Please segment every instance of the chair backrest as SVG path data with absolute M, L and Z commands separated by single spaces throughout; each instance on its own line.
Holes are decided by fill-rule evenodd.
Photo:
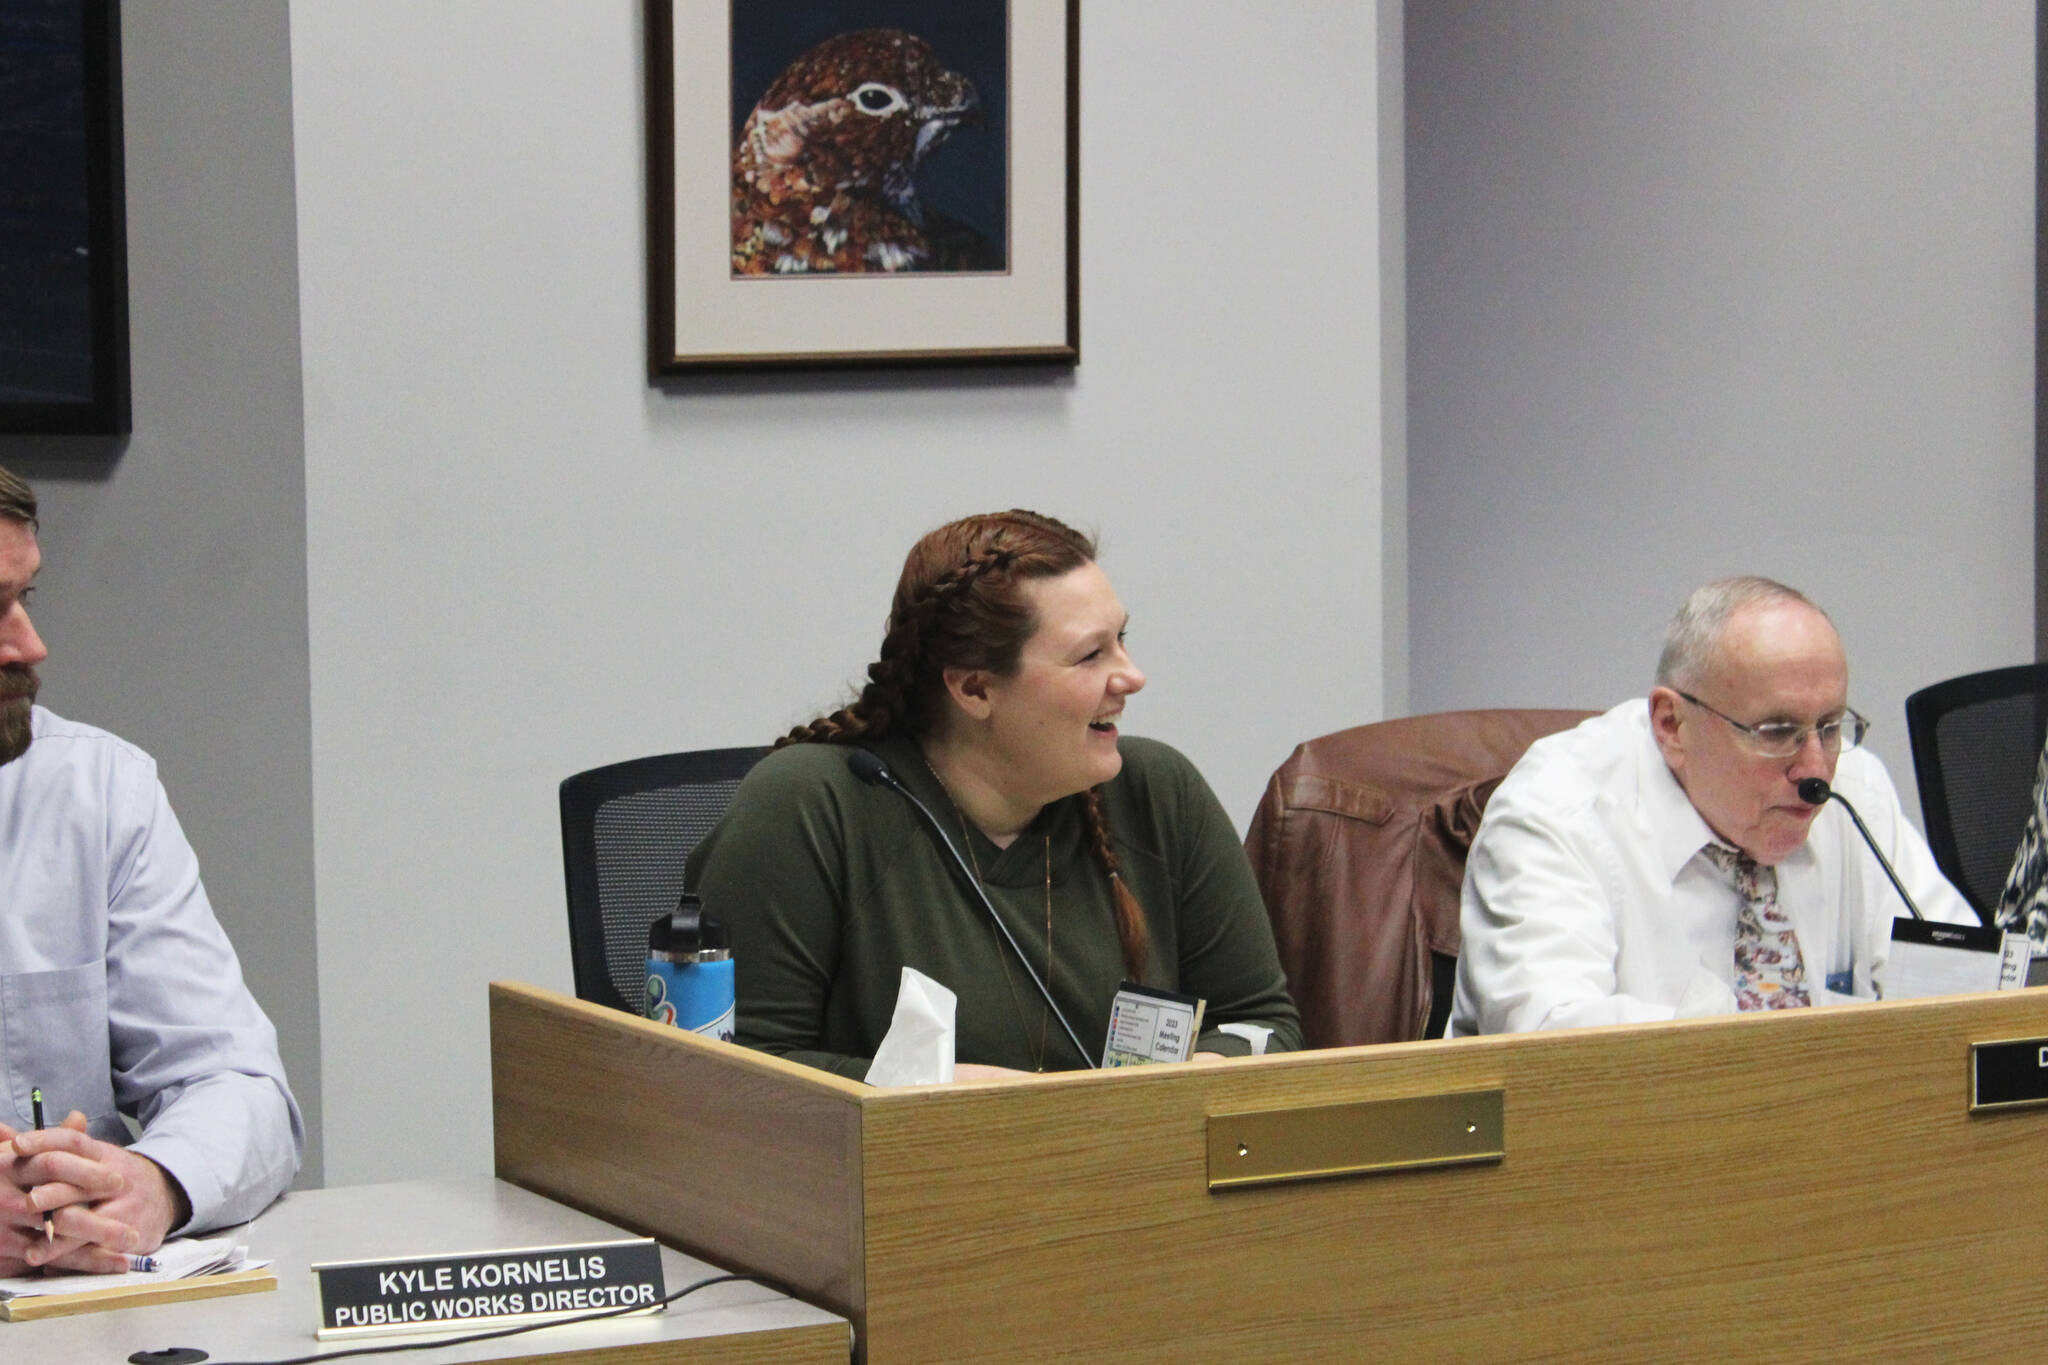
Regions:
M 561 782 L 560 804 L 573 971 L 578 998 L 641 1014 L 649 928 L 657 917 L 674 909 L 683 890 L 687 857 L 724 814 L 742 777 L 771 750 L 763 746 L 689 752 L 635 759 L 579 773 Z
M 2048 664 L 2028 664 L 1962 676 L 1919 690 L 1906 700 L 1906 714 L 1927 841 L 1940 868 L 1989 924 L 2029 814 L 2035 773 L 2048 731 Z
M 1535 739 L 1574 726 L 1593 712 L 1561 710 L 1482 710 L 1418 716 L 1357 727 L 1302 743 L 1271 778 L 1247 839 L 1247 850 L 1265 898 L 1281 957 L 1311 1048 L 1400 1041 L 1441 1035 L 1450 1009 L 1451 985 L 1459 943 L 1459 903 L 1466 856 L 1488 797 Z

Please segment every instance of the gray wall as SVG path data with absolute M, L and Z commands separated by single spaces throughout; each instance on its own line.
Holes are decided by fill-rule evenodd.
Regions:
M 1901 704 L 1907 692 L 1944 677 L 2032 657 L 2034 8 L 2030 0 L 1869 4 L 1859 0 L 1551 0 L 1433 0 L 1407 6 L 1411 700 L 1415 710 L 1484 705 L 1604 705 L 1646 690 L 1663 622 L 1691 585 L 1730 572 L 1762 572 L 1804 587 L 1835 614 L 1851 653 L 1853 701 L 1879 724 L 1873 741 L 1915 806 Z
M 901 555 L 922 530 L 968 511 L 1025 504 L 1098 527 L 1150 686 L 1132 704 L 1129 726 L 1186 748 L 1242 823 L 1269 774 L 1299 739 L 1383 713 L 1375 6 L 1333 0 L 1275 8 L 1212 0 L 1082 6 L 1083 362 L 1074 373 L 701 380 L 649 388 L 643 376 L 645 261 L 640 0 L 304 1 L 293 8 L 317 863 L 330 1177 L 338 1182 L 488 1169 L 486 981 L 499 976 L 569 987 L 555 784 L 576 769 L 644 753 L 760 741 L 834 703 L 872 657 Z
M 300 0 L 228 0 L 126 7 L 136 434 L 130 443 L 0 442 L 46 495 L 48 702 L 155 750 L 319 1135 L 323 1036 L 331 1174 L 342 1182 L 488 1165 L 483 981 L 498 975 L 568 985 L 552 786 L 565 772 L 632 754 L 762 737 L 834 700 L 868 659 L 901 550 L 927 525 L 973 507 L 1034 503 L 1097 525 L 1152 681 L 1133 727 L 1183 744 L 1242 821 L 1265 775 L 1297 738 L 1409 708 L 1604 701 L 1641 690 L 1664 615 L 1695 580 L 1745 568 L 1791 577 L 1835 609 L 1893 770 L 1907 773 L 1899 699 L 1931 678 L 2026 657 L 2031 628 L 2032 6 L 1454 2 L 1410 7 L 1402 72 L 1400 0 L 1248 7 L 1226 0 L 1084 7 L 1084 364 L 1075 374 L 645 382 L 638 0 Z M 1343 117 L 1252 119 L 1272 106 Z
M 45 564 L 35 615 L 51 650 L 42 700 L 54 711 L 113 730 L 152 752 L 254 992 L 279 1028 L 282 1056 L 308 1121 L 310 1144 L 301 1184 L 320 1184 L 321 1076 L 314 918 L 304 503 L 288 21 L 283 0 L 220 0 L 172 5 L 155 0 L 122 7 L 134 434 L 130 440 L 0 438 L 0 460 L 33 480 L 41 497 Z
M 1407 463 L 1407 331 L 1405 133 L 1405 33 L 1403 0 L 1377 0 L 1379 201 L 1380 207 L 1380 375 L 1382 506 L 1381 533 L 1384 705 L 1387 717 L 1410 714 L 1409 517 Z

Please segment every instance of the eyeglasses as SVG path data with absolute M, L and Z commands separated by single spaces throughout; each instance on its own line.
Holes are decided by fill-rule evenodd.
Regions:
M 1753 725 L 1738 721 L 1686 692 L 1679 690 L 1677 695 L 1726 722 L 1742 735 L 1745 746 L 1758 756 L 1773 759 L 1791 759 L 1802 750 L 1809 735 L 1816 737 L 1823 752 L 1831 755 L 1854 749 L 1861 744 L 1869 728 L 1869 721 L 1850 707 L 1837 716 L 1810 726 L 1790 721 L 1769 721 Z

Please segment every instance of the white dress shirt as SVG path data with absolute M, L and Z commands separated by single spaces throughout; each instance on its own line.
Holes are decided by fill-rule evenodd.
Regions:
M 1701 852 L 1715 837 L 1668 768 L 1652 735 L 1648 699 L 1636 699 L 1534 744 L 1489 800 L 1467 864 L 1461 906 L 1461 945 L 1451 1036 L 1644 1021 L 1732 1011 L 1737 898 L 1730 879 Z M 1777 865 L 1778 904 L 1794 924 L 1815 1002 L 1876 998 L 1882 987 L 1893 917 L 1909 913 L 1838 803 L 1830 802 L 1815 819 L 1805 843 Z M 1925 915 L 1931 919 L 1977 925 L 1976 914 L 1940 873 L 1924 840 L 1907 822 L 1881 761 L 1860 748 L 1841 755 L 1833 784 L 1857 809 Z
M 237 958 L 210 909 L 193 852 L 173 814 L 148 755 L 105 731 L 66 721 L 37 706 L 29 750 L 0 768 L 0 1105 L 0 1121 L 21 1130 L 31 1124 L 31 1088 L 41 1087 L 50 1124 L 75 1108 L 87 1115 L 92 1135 L 146 1155 L 177 1178 L 191 1204 L 188 1233 L 245 1221 L 282 1192 L 297 1171 L 303 1147 L 302 1119 L 287 1087 L 271 1024 L 244 986 Z M 130 1144 L 123 1113 L 141 1123 L 142 1135 Z

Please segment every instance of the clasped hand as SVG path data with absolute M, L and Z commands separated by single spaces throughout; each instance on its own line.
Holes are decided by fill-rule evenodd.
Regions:
M 128 1256 L 155 1251 L 173 1226 L 183 1221 L 183 1194 L 163 1169 L 147 1158 L 89 1135 L 85 1117 L 74 1110 L 59 1127 L 19 1132 L 0 1123 L 0 1276 L 16 1276 L 38 1269 L 117 1274 L 128 1269 Z M 55 1240 L 45 1239 L 43 1212 L 52 1213 Z

